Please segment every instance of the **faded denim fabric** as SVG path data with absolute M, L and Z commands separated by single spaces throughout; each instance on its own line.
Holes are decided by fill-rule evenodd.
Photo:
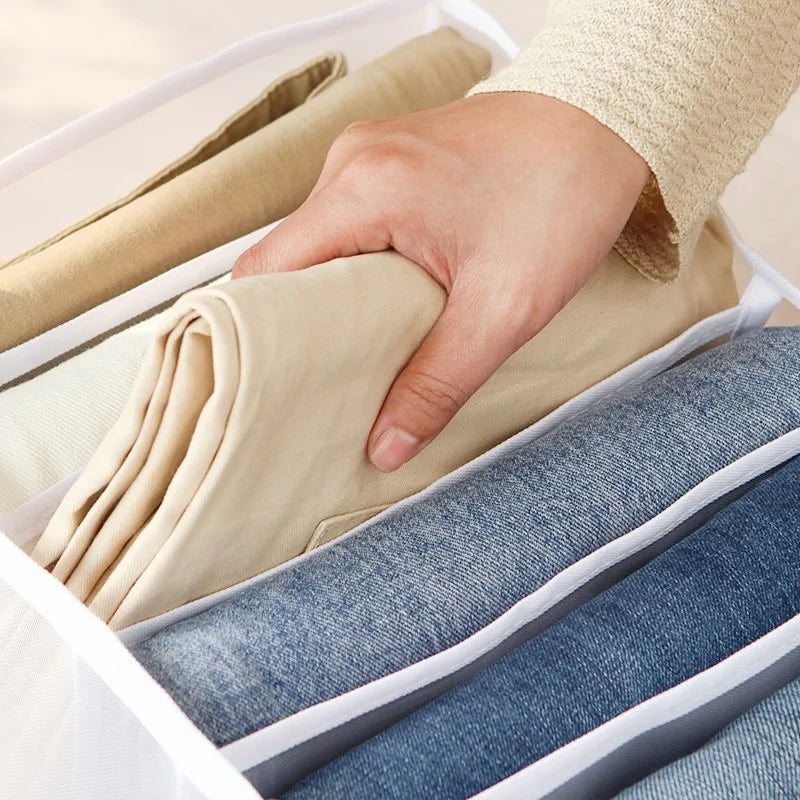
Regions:
M 726 727 L 703 747 L 691 754 L 665 767 L 617 796 L 621 800 L 796 800 L 800 795 L 800 680 L 796 680 L 757 705 Z
M 386 518 L 284 570 L 212 609 L 169 627 L 132 649 L 135 656 L 215 744 L 226 744 L 303 709 L 395 671 L 464 640 L 580 558 L 647 521 L 709 475 L 766 442 L 800 426 L 800 331 L 774 328 L 744 336 L 639 385 L 625 389 L 576 419 Z
M 719 662 L 800 612 L 800 459 L 796 459 L 719 512 L 709 522 L 645 566 L 459 686 L 298 783 L 286 796 L 296 800 L 401 798 L 405 800 L 466 798 L 492 785 L 628 709 Z

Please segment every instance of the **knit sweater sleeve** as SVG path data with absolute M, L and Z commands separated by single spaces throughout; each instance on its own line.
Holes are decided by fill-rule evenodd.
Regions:
M 583 109 L 621 136 L 649 164 L 652 174 L 615 248 L 643 274 L 661 281 L 670 280 L 690 258 L 709 209 L 769 130 L 800 81 L 800 0 L 562 0 L 551 11 L 550 23 L 510 66 L 476 86 L 471 92 L 526 91 L 552 96 Z

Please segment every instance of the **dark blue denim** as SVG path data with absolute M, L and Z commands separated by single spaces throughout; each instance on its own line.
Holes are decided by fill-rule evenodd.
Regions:
M 800 612 L 800 460 L 796 459 L 719 512 L 706 524 L 647 565 L 514 650 L 477 675 L 300 782 L 286 796 L 296 800 L 401 798 L 405 800 L 466 798 L 498 782 L 622 712 L 717 663 Z
M 357 687 L 452 646 L 480 629 L 574 562 L 653 517 L 710 474 L 765 443 L 800 426 L 800 331 L 789 328 L 758 331 L 702 355 L 638 386 L 625 389 L 576 419 L 423 499 L 295 565 L 207 611 L 168 628 L 133 648 L 133 654 L 214 742 L 223 745 L 317 703 Z
M 620 800 L 663 800 L 668 797 L 677 800 L 796 800 L 800 795 L 800 681 L 795 681 L 756 706 L 725 728 L 704 746 L 692 754 L 669 765 L 617 796 Z

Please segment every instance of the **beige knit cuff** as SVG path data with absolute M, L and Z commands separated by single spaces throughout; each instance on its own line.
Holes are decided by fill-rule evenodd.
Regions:
M 663 282 L 673 279 L 681 267 L 691 256 L 701 225 L 686 235 L 680 236 L 673 218 L 667 209 L 656 175 L 656 160 L 647 157 L 646 152 L 624 109 L 607 102 L 597 96 L 597 91 L 588 91 L 577 82 L 571 80 L 564 66 L 537 64 L 537 69 L 529 68 L 541 38 L 510 67 L 474 87 L 469 94 L 492 92 L 519 91 L 533 92 L 556 98 L 586 111 L 619 135 L 648 162 L 652 173 L 626 225 L 614 247 L 630 264 L 647 277 Z M 577 68 L 568 58 L 571 70 Z
M 650 166 L 652 175 L 616 245 L 618 251 L 645 275 L 660 281 L 670 280 L 691 256 L 708 211 L 772 125 L 800 80 L 800 3 L 795 0 L 591 0 L 561 0 L 551 22 L 511 66 L 473 88 L 472 92 L 525 91 L 551 96 L 585 110 L 625 140 Z

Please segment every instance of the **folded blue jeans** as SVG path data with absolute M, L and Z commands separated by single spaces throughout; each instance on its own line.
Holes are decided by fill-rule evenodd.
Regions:
M 796 800 L 800 795 L 800 680 L 796 680 L 757 705 L 722 730 L 704 746 L 693 753 L 666 766 L 617 796 L 619 800 L 662 800 L 666 798 L 679 798 L 683 800 L 740 800 L 744 798 L 757 798 L 761 800 Z
M 712 666 L 800 612 L 800 459 L 795 459 L 716 514 L 710 521 L 649 563 L 456 688 L 304 779 L 284 797 L 300 800 L 346 797 L 352 800 L 466 798 L 494 784 L 635 705 Z
M 201 614 L 172 625 L 132 648 L 133 654 L 212 741 L 222 746 L 308 707 L 362 685 L 461 642 L 576 561 L 655 516 L 706 477 L 749 452 L 800 425 L 800 330 L 775 328 L 749 334 L 699 356 L 637 386 L 626 388 L 572 421 L 397 511 L 373 522 L 351 536 L 280 571 Z

